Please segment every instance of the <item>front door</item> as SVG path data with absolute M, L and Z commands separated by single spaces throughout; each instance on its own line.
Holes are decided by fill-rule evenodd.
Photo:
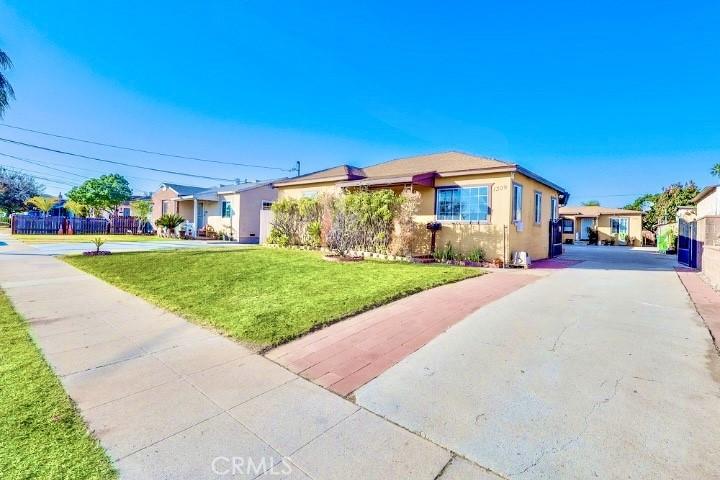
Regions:
M 580 241 L 588 241 L 590 238 L 589 234 L 590 230 L 594 225 L 594 218 L 580 218 Z
M 198 230 L 199 229 L 201 229 L 205 227 L 205 207 L 204 202 L 200 201 L 197 206 L 197 217 L 196 221 Z

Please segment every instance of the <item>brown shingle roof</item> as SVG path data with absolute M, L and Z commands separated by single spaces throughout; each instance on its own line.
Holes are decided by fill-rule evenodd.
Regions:
M 327 169 L 309 173 L 307 174 L 278 181 L 273 184 L 278 185 L 286 185 L 318 182 L 326 180 L 329 181 L 350 180 L 364 177 L 363 169 L 349 165 L 340 165 L 335 167 L 331 167 Z
M 453 151 L 433 154 L 409 157 L 396 159 L 370 166 L 363 169 L 367 177 L 380 177 L 400 175 L 408 175 L 434 171 L 439 173 L 502 167 L 508 167 L 514 165 L 509 163 L 485 157 L 477 156 Z
M 596 217 L 600 215 L 640 215 L 644 213 L 642 211 L 622 209 L 618 208 L 610 208 L 598 206 L 566 206 L 559 209 L 560 215 L 575 216 L 581 216 Z

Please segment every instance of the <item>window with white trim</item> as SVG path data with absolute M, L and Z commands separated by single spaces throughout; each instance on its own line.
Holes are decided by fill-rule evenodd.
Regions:
M 463 187 L 441 188 L 437 189 L 436 200 L 436 214 L 438 220 L 477 221 L 487 221 L 489 214 L 489 186 L 477 186 L 475 187 Z
M 272 201 L 262 201 L 261 209 L 264 210 L 271 210 L 273 203 Z
M 522 197 L 523 189 L 522 185 L 514 183 L 513 186 L 513 222 L 522 222 Z
M 534 195 L 534 218 L 535 224 L 540 224 L 542 220 L 542 193 L 535 190 Z
M 563 233 L 567 233 L 571 234 L 574 233 L 574 223 L 575 223 L 573 219 L 565 218 L 562 222 Z
M 222 218 L 231 218 L 232 216 L 232 206 L 231 202 L 227 201 L 223 201 L 221 205 L 221 214 Z
M 558 219 L 558 202 L 557 198 L 553 196 L 552 198 L 551 196 L 551 220 L 554 220 L 553 221 Z

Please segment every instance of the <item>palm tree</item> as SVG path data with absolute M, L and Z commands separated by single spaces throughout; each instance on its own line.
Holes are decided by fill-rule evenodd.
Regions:
M 27 200 L 25 204 L 31 205 L 35 207 L 41 211 L 46 215 L 57 203 L 57 198 L 53 197 L 45 196 L 34 196 Z
M 3 115 L 9 104 L 9 100 L 15 98 L 14 91 L 11 85 L 3 73 L 3 70 L 9 70 L 12 66 L 12 62 L 4 51 L 0 49 L 0 119 L 3 118 Z
M 716 164 L 711 168 L 711 173 L 713 176 L 720 177 L 720 163 Z

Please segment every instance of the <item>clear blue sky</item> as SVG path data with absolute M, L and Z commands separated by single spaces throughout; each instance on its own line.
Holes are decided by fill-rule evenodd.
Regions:
M 345 162 L 361 166 L 396 157 L 452 149 L 515 161 L 568 188 L 573 202 L 596 198 L 606 205 L 622 205 L 634 195 L 657 190 L 664 184 L 692 179 L 702 185 L 712 182 L 708 170 L 720 157 L 720 2 L 486 2 L 283 2 L 71 1 L 0 0 L 0 46 L 13 58 L 16 68 L 9 74 L 18 95 L 5 117 L 6 123 L 120 144 L 198 156 L 290 168 L 299 159 L 305 172 Z M 152 157 L 50 139 L 0 128 L 0 135 L 117 160 L 230 178 L 270 178 L 272 171 L 226 167 Z M 128 175 L 137 191 L 153 190 L 162 180 L 204 185 L 218 183 L 64 158 L 58 155 L 0 144 L 0 151 L 69 167 L 82 174 L 116 171 Z M 1 158 L 0 163 L 41 171 L 47 170 Z M 48 185 L 48 193 L 63 190 L 63 185 Z

